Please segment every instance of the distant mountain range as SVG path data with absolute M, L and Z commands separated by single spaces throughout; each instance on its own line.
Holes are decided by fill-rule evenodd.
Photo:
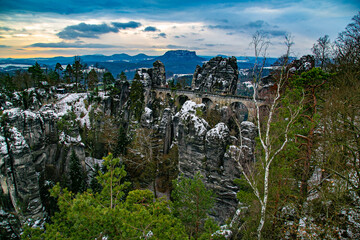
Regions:
M 80 56 L 82 62 L 88 65 L 94 65 L 108 69 L 115 77 L 124 70 L 128 78 L 132 78 L 136 69 L 144 67 L 151 68 L 154 61 L 159 60 L 164 63 L 167 74 L 167 76 L 171 76 L 174 74 L 191 74 L 195 71 L 196 65 L 201 65 L 213 57 L 214 56 L 197 56 L 195 52 L 196 51 L 180 50 L 167 51 L 163 56 L 151 56 L 141 53 L 134 56 L 131 56 L 125 53 L 110 55 L 112 56 L 98 55 L 86 55 Z M 57 62 L 63 65 L 72 64 L 74 60 L 74 57 L 67 57 L 59 56 L 51 58 L 27 58 L 23 59 L 5 58 L 0 58 L 0 72 L 13 72 L 13 71 L 21 68 L 26 69 L 37 61 L 40 65 L 54 68 Z M 247 57 L 242 56 L 238 57 L 237 56 L 239 69 L 248 69 L 253 66 L 255 59 L 254 57 Z M 270 66 L 278 60 L 275 58 L 268 58 L 265 65 Z M 225 57 L 227 56 L 221 55 L 221 56 Z

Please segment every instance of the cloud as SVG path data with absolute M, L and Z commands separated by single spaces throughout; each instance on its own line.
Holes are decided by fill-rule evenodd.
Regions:
M 112 25 L 117 28 L 120 29 L 134 29 L 139 27 L 143 25 L 139 22 L 131 21 L 130 22 L 124 23 L 116 22 L 112 22 Z
M 10 46 L 4 45 L 0 45 L 0 48 L 10 48 Z
M 178 36 L 175 36 L 173 37 L 178 39 L 181 38 L 186 38 L 186 36 L 184 35 L 176 35 Z
M 118 46 L 102 44 L 93 44 L 71 43 L 63 42 L 60 42 L 56 43 L 38 43 L 32 44 L 26 47 L 50 48 L 111 48 L 118 47 Z
M 170 44 L 168 45 L 164 48 L 171 49 L 187 49 L 191 50 L 189 49 L 194 50 L 202 50 L 203 48 L 196 47 L 192 47 L 177 45 Z
M 242 33 L 247 32 L 251 34 L 254 31 L 261 31 L 261 32 L 269 35 L 274 37 L 283 36 L 288 32 L 283 30 L 282 30 L 276 25 L 271 25 L 265 21 L 261 20 L 255 20 L 257 21 L 252 21 L 242 25 L 238 25 L 234 24 L 230 25 L 231 24 L 223 25 L 208 25 L 207 27 L 210 29 L 231 30 L 233 31 L 231 32 L 227 32 L 226 35 L 233 35 L 236 33 Z
M 81 23 L 77 25 L 71 25 L 64 28 L 61 32 L 57 33 L 57 36 L 63 39 L 68 39 L 66 40 L 81 38 L 99 38 L 99 34 L 100 35 L 108 33 L 115 33 L 119 32 L 119 29 L 124 29 L 137 28 L 141 26 L 141 23 L 132 21 L 126 23 L 114 22 L 110 25 L 104 23 L 102 24 L 91 24 Z
M 161 33 L 157 35 L 159 36 L 158 37 L 166 38 L 167 37 L 166 33 Z
M 102 24 L 91 24 L 81 23 L 77 25 L 72 25 L 68 26 L 61 31 L 61 32 L 57 33 L 57 36 L 63 39 L 76 39 L 80 37 L 85 38 L 99 38 L 99 35 L 108 33 L 112 32 L 116 33 L 119 31 L 117 27 L 110 26 L 104 23 Z
M 285 36 L 287 33 L 287 31 L 281 30 L 264 30 L 261 32 L 265 32 L 263 33 L 270 35 L 274 37 Z
M 229 25 L 209 25 L 208 28 L 211 29 L 223 29 L 221 30 L 234 29 L 235 27 L 236 26 Z
M 166 46 L 167 48 L 172 49 L 180 49 L 183 48 L 181 49 L 186 48 L 188 47 L 182 46 L 169 44 L 169 45 Z
M 0 36 L 0 40 L 1 38 L 5 38 L 6 37 Z
M 145 32 L 152 32 L 161 31 L 155 27 L 151 26 L 149 26 L 145 28 L 144 31 Z
M 258 20 L 256 21 L 250 22 L 243 26 L 246 28 L 252 28 L 259 29 L 264 27 L 268 27 L 269 25 L 269 24 L 262 20 Z
M 8 27 L 0 27 L 0 30 L 7 31 L 9 31 L 14 30 Z

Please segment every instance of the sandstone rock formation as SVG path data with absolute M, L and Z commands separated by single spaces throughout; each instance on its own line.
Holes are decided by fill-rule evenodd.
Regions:
M 238 70 L 237 61 L 235 57 L 229 58 L 224 58 L 219 56 L 214 58 L 213 58 L 201 67 L 197 66 L 193 76 L 192 85 L 192 90 L 206 92 L 214 92 L 228 94 L 235 94 L 237 86 L 238 78 L 239 71 Z
M 295 73 L 296 72 L 301 73 L 309 70 L 315 67 L 315 59 L 313 55 L 304 55 L 299 59 L 295 60 L 288 65 L 290 66 L 287 67 L 291 73 Z
M 229 129 L 226 124 L 221 122 L 211 129 L 206 121 L 200 117 L 196 116 L 196 109 L 204 108 L 204 104 L 197 104 L 191 101 L 187 101 L 179 112 L 174 116 L 174 127 L 177 134 L 177 138 L 179 153 L 179 169 L 180 173 L 187 177 L 193 177 L 196 172 L 200 172 L 204 177 L 204 181 L 207 187 L 213 190 L 216 196 L 216 202 L 212 214 L 215 219 L 221 223 L 223 223 L 235 213 L 238 203 L 236 196 L 238 190 L 238 186 L 234 184 L 234 179 L 239 178 L 241 173 L 236 161 L 253 161 L 253 150 L 256 136 L 255 125 L 250 122 L 241 122 L 241 139 L 234 142 L 241 142 L 242 146 L 231 145 Z M 238 154 L 241 150 L 241 155 Z
M 140 77 L 140 79 L 143 83 L 144 87 L 154 87 L 165 86 L 166 84 L 166 80 L 165 69 L 164 64 L 160 61 L 158 60 L 153 63 L 153 68 L 141 68 L 136 71 L 136 72 Z

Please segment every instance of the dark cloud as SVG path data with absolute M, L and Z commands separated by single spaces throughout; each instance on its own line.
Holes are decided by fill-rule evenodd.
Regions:
M 74 43 L 60 42 L 56 43 L 37 43 L 27 46 L 28 47 L 50 48 L 111 48 L 118 47 L 113 45 L 99 44 L 83 44 L 78 42 Z
M 274 37 L 285 36 L 287 33 L 287 31 L 281 30 L 263 30 L 264 33 L 270 35 Z
M 178 39 L 181 38 L 186 38 L 186 36 L 184 35 L 176 35 L 178 36 L 175 36 L 173 37 Z
M 205 44 L 206 47 L 211 47 L 220 46 L 224 46 L 224 44 Z
M 281 31 L 277 25 L 271 25 L 265 21 L 261 20 L 257 20 L 257 21 L 248 22 L 247 24 L 241 25 L 235 25 L 237 24 L 229 25 L 231 24 L 223 25 L 212 25 L 206 26 L 210 29 L 233 30 L 231 31 L 233 32 L 227 32 L 226 35 L 233 35 L 236 33 L 242 33 L 247 32 L 260 31 L 271 36 L 275 37 L 280 36 L 284 36 L 286 33 L 286 31 L 282 30 Z
M 167 16 L 171 12 L 178 12 L 180 8 L 183 10 L 197 8 L 197 7 L 223 4 L 223 0 L 200 0 L 196 1 L 190 0 L 171 0 L 173 1 L 155 0 L 151 1 L 145 0 L 130 1 L 118 0 L 102 0 L 104 1 L 92 0 L 83 1 L 63 0 L 60 5 L 59 2 L 55 0 L 40 1 L 38 0 L 18 0 L 14 1 L 6 0 L 1 2 L 0 13 L 19 12 L 36 12 L 66 14 L 72 14 L 96 12 L 107 11 L 126 13 L 130 14 L 134 12 L 139 12 L 140 8 L 142 13 L 143 12 L 150 14 L 154 14 L 154 11 L 159 11 L 166 12 Z M 227 4 L 236 3 L 240 0 L 226 0 Z
M 10 46 L 4 45 L 0 45 L 0 48 L 10 48 Z
M 144 31 L 145 32 L 152 32 L 161 31 L 155 27 L 151 26 L 149 26 L 145 28 Z
M 77 25 L 71 25 L 64 28 L 61 32 L 57 33 L 57 36 L 63 39 L 67 39 L 67 40 L 71 39 L 84 38 L 99 38 L 99 34 L 100 35 L 108 33 L 115 33 L 119 32 L 120 29 L 124 29 L 137 28 L 141 26 L 141 23 L 132 21 L 126 23 L 114 22 L 110 25 L 104 23 L 102 24 L 91 24 L 81 23 Z
M 169 44 L 169 45 L 166 46 L 167 48 L 172 49 L 183 49 L 188 47 L 182 46 Z
M 102 24 L 93 24 L 79 23 L 81 24 L 68 26 L 58 33 L 57 36 L 63 39 L 76 39 L 81 37 L 84 38 L 99 38 L 99 35 L 109 33 L 111 32 L 116 33 L 119 31 L 118 28 L 114 27 L 115 26 L 110 26 L 104 23 Z
M 232 25 L 209 25 L 208 28 L 211 29 L 220 29 L 224 30 L 233 29 L 236 27 Z
M 268 27 L 269 25 L 269 24 L 262 20 L 258 20 L 256 21 L 250 22 L 247 24 L 243 26 L 246 28 L 251 28 L 260 29 L 264 27 Z
M 162 33 L 158 34 L 159 37 L 166 38 L 167 37 L 166 33 Z
M 0 27 L 0 30 L 6 31 L 10 31 L 14 29 L 12 29 L 7 27 Z
M 127 23 L 112 22 L 112 25 L 119 29 L 132 29 L 137 28 L 143 25 L 139 22 L 131 21 Z
M 1 38 L 5 38 L 6 37 L 0 36 L 0 40 Z

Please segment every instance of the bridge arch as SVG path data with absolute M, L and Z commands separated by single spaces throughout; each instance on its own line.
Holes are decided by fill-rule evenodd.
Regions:
M 248 120 L 249 116 L 249 111 L 247 107 L 241 102 L 234 102 L 230 104 L 230 107 L 233 112 L 234 113 L 236 118 L 239 122 L 246 121 Z
M 206 109 L 210 109 L 214 107 L 214 103 L 213 102 L 210 98 L 205 97 L 203 98 L 202 99 L 202 103 L 205 104 Z
M 176 100 L 177 104 L 181 106 L 187 101 L 189 100 L 189 97 L 186 95 L 179 95 Z
M 162 92 L 158 92 L 158 98 L 162 99 L 163 101 L 164 99 L 164 93 Z

